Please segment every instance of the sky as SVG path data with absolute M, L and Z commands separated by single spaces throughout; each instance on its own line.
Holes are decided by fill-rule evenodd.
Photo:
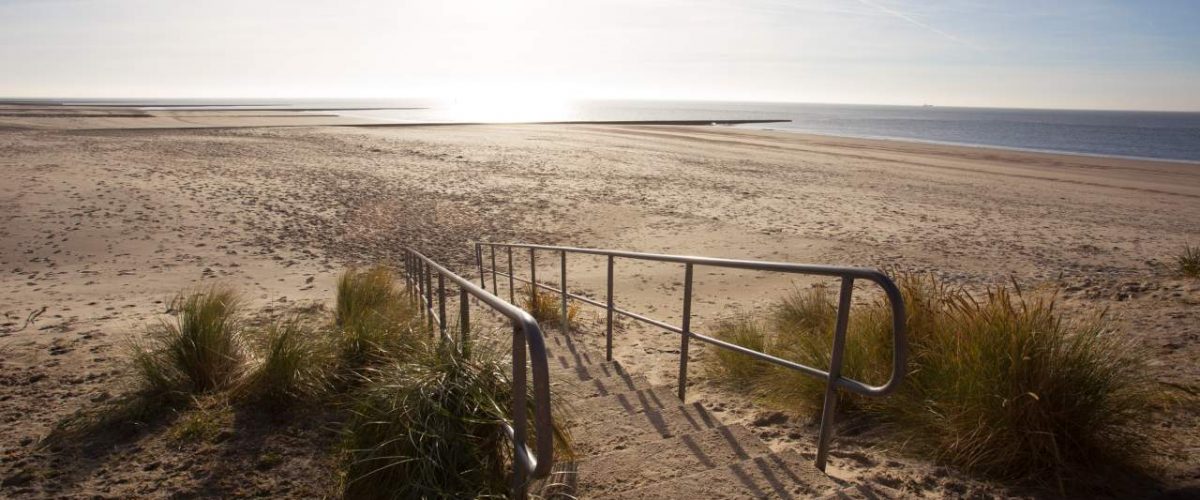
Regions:
M 0 0 L 0 97 L 277 98 L 469 97 L 474 98 L 610 98 L 807 102 L 1004 107 L 1200 111 L 1200 1 L 1021 0 L 514 0 L 237 0 Z

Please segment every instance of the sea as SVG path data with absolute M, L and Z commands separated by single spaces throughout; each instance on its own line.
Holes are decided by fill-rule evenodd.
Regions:
M 299 108 L 332 107 L 403 107 L 420 109 L 346 110 L 336 114 L 386 122 L 416 123 L 675 120 L 789 120 L 777 123 L 735 125 L 736 127 L 769 129 L 834 136 L 885 139 L 1087 155 L 1138 158 L 1200 163 L 1200 112 L 1068 110 L 869 105 L 748 102 L 600 100 L 550 102 L 497 99 L 483 100 L 445 100 L 411 99 L 368 100 L 319 100 L 262 102 L 236 101 L 176 101 L 170 105 L 213 104 L 253 107 L 248 104 L 283 105 Z
M 1019 109 L 924 106 L 663 101 L 578 101 L 520 115 L 520 121 L 631 120 L 791 120 L 778 123 L 735 125 L 746 128 L 759 128 L 844 137 L 886 139 L 1076 154 L 1200 162 L 1200 112 L 1115 111 Z M 472 116 L 470 104 L 459 108 L 451 106 L 453 117 L 446 117 L 448 111 L 435 105 L 426 110 L 363 112 L 360 116 L 420 121 L 503 121 L 504 111 L 482 106 L 478 116 Z

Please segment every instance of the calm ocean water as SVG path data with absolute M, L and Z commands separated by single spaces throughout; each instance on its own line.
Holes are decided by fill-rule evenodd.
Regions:
M 1094 155 L 1161 159 L 1200 162 L 1200 113 L 1005 109 L 901 106 L 758 103 L 636 101 L 586 101 L 539 109 L 524 109 L 516 104 L 511 111 L 504 107 L 431 104 L 428 110 L 357 112 L 357 116 L 408 121 L 506 121 L 788 119 L 789 123 L 738 126 L 850 137 L 894 139 Z
M 711 120 L 734 119 L 789 119 L 789 123 L 738 126 L 775 129 L 836 136 L 894 139 L 1106 156 L 1115 156 L 1200 162 L 1200 112 L 1175 112 L 1085 111 L 899 106 L 677 101 L 582 101 L 553 104 L 490 100 L 478 102 L 418 100 L 310 100 L 267 103 L 297 107 L 338 106 L 361 106 L 422 107 L 427 109 L 362 111 L 346 111 L 338 114 L 388 121 L 409 122 L 508 122 L 598 120 Z M 225 100 L 220 104 L 251 103 Z M 174 101 L 178 103 L 201 103 L 205 101 Z

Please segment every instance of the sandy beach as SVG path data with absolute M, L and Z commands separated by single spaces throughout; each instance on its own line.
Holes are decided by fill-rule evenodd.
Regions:
M 1200 384 L 1200 281 L 1177 276 L 1172 261 L 1187 243 L 1200 244 L 1200 165 L 815 136 L 729 127 L 555 125 L 359 128 L 331 117 L 209 116 L 198 118 L 101 116 L 116 110 L 77 110 L 73 116 L 0 116 L 0 399 L 0 496 L 170 496 L 174 493 L 312 496 L 328 490 L 328 464 L 302 452 L 333 438 L 329 429 L 299 424 L 256 444 L 284 454 L 282 465 L 230 471 L 240 455 L 218 444 L 178 445 L 157 427 L 104 452 L 59 456 L 37 446 L 58 421 L 122 393 L 124 345 L 165 313 L 165 302 L 180 289 L 217 282 L 237 285 L 255 306 L 282 311 L 330 302 L 336 275 L 351 264 L 398 263 L 399 248 L 407 244 L 466 273 L 473 273 L 473 240 L 538 243 L 931 272 L 973 290 L 1008 281 L 1063 288 L 1065 310 L 1076 315 L 1105 308 L 1147 350 L 1158 381 L 1196 396 Z M 1021 494 L 908 456 L 874 437 L 838 439 L 830 471 L 836 476 L 930 497 Z M 787 276 L 702 270 L 697 276 L 697 329 L 738 311 L 760 309 L 799 282 Z M 704 378 L 705 348 L 693 351 L 696 379 L 688 398 L 751 427 L 775 449 L 814 450 L 815 426 L 798 417 L 756 425 L 765 410 Z M 1200 488 L 1200 416 L 1193 407 L 1147 413 L 1146 425 L 1163 431 L 1156 465 L 1167 489 Z M 624 307 L 672 321 L 679 319 L 682 269 L 669 265 L 629 265 L 620 268 L 616 300 Z M 679 337 L 629 324 L 619 330 L 615 358 L 656 383 L 675 383 Z M 584 290 L 603 290 L 603 261 L 571 261 L 571 280 Z M 586 308 L 585 343 L 602 347 L 603 322 Z M 192 125 L 245 127 L 186 130 Z

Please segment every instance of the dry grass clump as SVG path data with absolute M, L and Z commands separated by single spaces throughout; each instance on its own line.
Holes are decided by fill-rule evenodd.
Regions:
M 165 321 L 151 328 L 146 339 L 133 345 L 132 361 L 136 372 L 145 389 L 151 392 L 178 392 L 201 393 L 225 388 L 231 385 L 241 373 L 244 356 L 241 334 L 242 321 L 240 296 L 232 289 L 225 287 L 212 287 L 196 291 L 181 293 L 171 302 L 171 310 L 175 311 L 174 321 Z
M 424 328 L 418 320 L 417 308 L 406 294 L 397 288 L 393 274 L 388 267 L 377 266 L 365 270 L 349 269 L 338 278 L 335 311 L 335 328 L 339 331 L 342 356 L 352 366 L 361 366 L 373 361 L 384 359 L 403 350 L 408 340 L 418 331 Z
M 769 319 L 774 348 L 770 353 L 782 358 L 825 370 L 829 368 L 836 317 L 836 303 L 833 291 L 822 285 L 806 290 L 796 289 L 774 306 Z M 865 307 L 856 305 L 852 309 L 843 356 L 842 375 L 874 385 L 883 384 L 889 376 L 892 356 L 891 313 L 885 302 L 878 302 Z M 937 320 L 936 312 L 948 289 L 931 276 L 905 276 L 899 283 L 906 304 L 910 343 L 913 335 L 912 331 Z M 824 403 L 825 382 L 792 370 L 778 367 L 773 369 L 765 384 L 769 389 L 770 398 L 785 404 L 800 404 L 817 411 Z M 845 404 L 852 405 L 859 401 L 852 399 Z
M 163 321 L 149 328 L 146 337 L 132 343 L 129 355 L 136 390 L 105 402 L 97 409 L 78 412 L 60 421 L 42 444 L 58 445 L 91 437 L 103 431 L 126 431 L 136 429 L 138 425 L 162 416 L 189 403 L 194 395 L 218 392 L 235 385 L 244 372 L 246 350 L 243 344 L 243 317 L 240 297 L 232 288 L 215 286 L 180 293 L 171 302 L 170 309 L 175 315 L 172 321 Z
M 978 299 L 959 289 L 949 288 L 931 276 L 904 276 L 899 281 L 907 308 L 910 364 L 907 377 L 898 392 L 885 398 L 844 397 L 843 410 L 885 423 L 908 445 L 938 460 L 997 477 L 1042 480 L 1062 478 L 1095 466 L 1125 465 L 1143 454 L 1145 440 L 1137 430 L 1138 419 L 1157 396 L 1142 360 L 1130 343 L 1113 332 L 1108 319 L 1101 314 L 1082 320 L 1069 320 L 1057 311 L 1054 293 L 1028 293 L 1017 287 L 995 287 Z M 835 304 L 826 289 L 795 293 L 777 306 L 766 345 L 770 354 L 827 370 L 829 361 Z M 886 379 L 891 360 L 890 313 L 883 302 L 856 307 L 850 322 L 843 375 L 877 385 Z M 773 365 L 757 379 L 774 402 L 819 409 L 825 383 Z
M 561 294 L 535 288 L 531 285 L 526 285 L 521 291 L 519 296 L 520 306 L 531 314 L 538 322 L 546 327 L 560 327 L 562 318 Z M 568 329 L 576 324 L 576 318 L 579 312 L 578 304 L 568 301 L 567 315 Z
M 418 354 L 369 373 L 367 385 L 356 397 L 353 414 L 344 431 L 345 469 L 343 492 L 346 498 L 460 498 L 487 496 L 504 496 L 508 491 L 512 448 L 501 425 L 511 420 L 512 390 L 509 363 L 499 351 L 485 344 L 477 346 L 467 354 L 447 342 L 422 343 Z
M 768 352 L 769 333 L 762 323 L 747 313 L 731 319 L 720 321 L 714 331 L 714 336 L 718 339 L 737 345 L 762 352 Z M 770 367 L 767 363 L 733 351 L 718 348 L 715 352 L 718 359 L 717 368 L 721 377 L 731 381 L 739 386 L 746 386 L 757 380 Z
M 1181 254 L 1176 257 L 1178 271 L 1185 276 L 1195 278 L 1200 276 L 1200 247 L 1188 245 L 1185 245 Z
M 239 389 L 239 393 L 253 399 L 275 404 L 306 400 L 310 400 L 326 392 L 329 388 L 336 359 L 331 339 L 327 333 L 317 330 L 297 317 L 275 322 L 266 328 L 261 357 L 257 364 L 250 370 Z
M 1146 451 L 1146 439 L 1138 430 L 1138 421 L 1159 396 L 1147 373 L 1144 358 L 1127 339 L 1118 337 L 1103 314 L 1072 322 L 1057 312 L 1053 295 L 1027 294 L 1015 287 L 991 289 L 980 302 L 959 291 L 945 296 L 945 317 L 932 329 L 917 329 L 911 332 L 913 368 L 903 390 L 881 408 L 895 425 L 941 460 L 1004 477 L 1022 478 L 1050 473 L 1058 480 L 1091 467 L 1128 464 Z

